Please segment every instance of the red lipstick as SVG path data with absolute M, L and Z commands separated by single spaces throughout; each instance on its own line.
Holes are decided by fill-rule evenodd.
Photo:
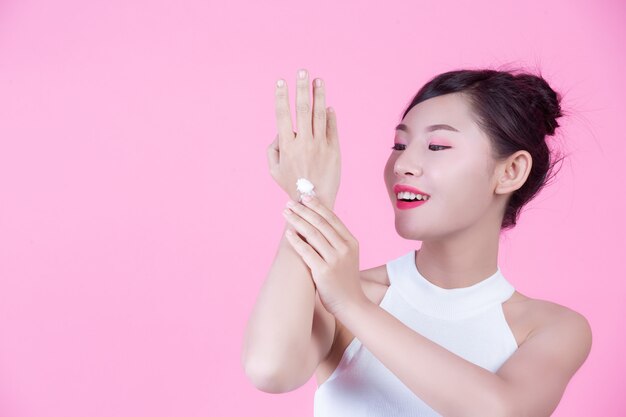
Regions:
M 409 192 L 417 194 L 425 195 L 429 196 L 430 195 L 414 187 L 404 184 L 402 184 L 398 183 L 393 186 L 393 190 L 395 194 L 399 193 L 400 192 Z
M 416 194 L 426 195 L 430 199 L 430 195 L 414 187 L 404 184 L 395 184 L 393 187 L 394 194 L 396 195 L 401 192 L 410 192 Z M 418 207 L 426 203 L 428 200 L 403 201 L 396 198 L 396 205 L 398 209 L 408 209 Z

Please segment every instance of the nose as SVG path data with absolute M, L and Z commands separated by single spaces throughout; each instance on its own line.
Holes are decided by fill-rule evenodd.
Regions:
M 394 171 L 395 175 L 399 176 L 408 175 L 412 175 L 417 176 L 422 174 L 423 172 L 422 168 L 415 163 L 408 162 L 406 158 L 402 158 L 407 154 L 403 154 L 399 157 L 398 157 L 394 165 Z

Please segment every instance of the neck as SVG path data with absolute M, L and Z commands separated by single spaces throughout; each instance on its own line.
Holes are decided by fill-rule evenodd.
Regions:
M 416 253 L 416 268 L 431 283 L 445 289 L 463 288 L 474 285 L 494 274 L 498 268 L 498 253 L 500 228 L 495 229 L 493 225 L 498 223 L 491 221 L 487 222 L 486 218 L 484 223 L 479 222 L 470 227 L 438 240 L 423 241 L 421 248 Z

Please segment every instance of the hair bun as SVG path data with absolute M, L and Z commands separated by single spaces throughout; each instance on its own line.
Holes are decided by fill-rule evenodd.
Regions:
M 536 115 L 543 120 L 543 126 L 547 135 L 553 135 L 556 129 L 559 125 L 556 119 L 563 116 L 560 104 L 561 100 L 561 96 L 551 88 L 543 77 L 530 74 L 520 74 L 515 77 L 517 83 L 528 98 L 531 110 L 535 109 Z

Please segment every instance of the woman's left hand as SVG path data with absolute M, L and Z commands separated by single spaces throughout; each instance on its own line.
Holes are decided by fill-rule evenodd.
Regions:
M 289 213 L 284 215 L 290 225 L 286 233 L 288 241 L 303 260 L 310 268 L 316 289 L 324 306 L 328 312 L 336 316 L 347 308 L 368 300 L 361 286 L 359 266 L 359 247 L 358 242 L 332 210 L 324 206 L 316 196 L 309 201 L 295 202 Z

